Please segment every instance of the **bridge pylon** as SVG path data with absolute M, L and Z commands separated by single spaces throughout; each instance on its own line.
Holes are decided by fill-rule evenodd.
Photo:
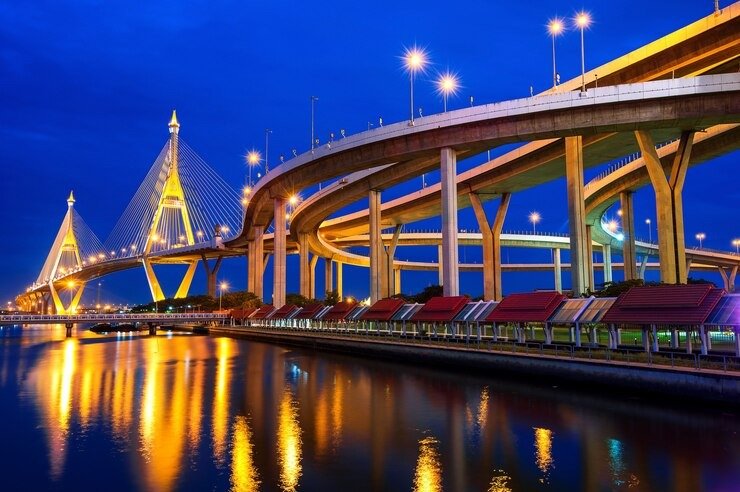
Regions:
M 57 280 L 60 274 L 77 270 L 82 268 L 83 262 L 77 236 L 74 225 L 74 208 L 75 198 L 72 190 L 67 200 L 68 209 L 54 245 L 47 260 L 47 265 L 52 260 L 51 267 L 48 273 L 48 285 L 55 310 L 57 314 L 69 314 L 75 312 L 80 301 L 85 286 L 84 282 L 76 282 L 72 280 Z M 65 306 L 60 296 L 55 282 L 67 288 L 72 294 L 69 304 Z
M 176 218 L 178 225 L 178 242 L 178 246 L 191 246 L 195 243 L 192 225 L 185 193 L 181 182 L 178 162 L 179 158 L 179 123 L 174 109 L 168 126 L 170 135 L 169 141 L 167 173 L 154 215 L 145 242 L 142 261 L 150 290 L 154 301 L 164 300 L 165 296 L 153 268 L 154 263 L 170 263 L 166 261 L 158 261 L 150 256 L 154 245 L 159 241 L 165 241 L 164 236 L 171 234 L 170 227 Z M 187 296 L 198 263 L 198 259 L 184 261 L 189 266 L 175 294 L 175 298 L 182 298 Z M 179 229 L 180 223 L 183 229 Z

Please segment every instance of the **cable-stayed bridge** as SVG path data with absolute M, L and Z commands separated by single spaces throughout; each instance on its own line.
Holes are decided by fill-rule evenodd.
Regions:
M 187 297 L 198 263 L 202 261 L 206 268 L 209 294 L 215 295 L 215 276 L 224 256 L 240 255 L 244 253 L 224 247 L 223 240 L 234 236 L 240 227 L 243 206 L 241 196 L 200 158 L 179 136 L 180 125 L 174 110 L 169 125 L 170 137 L 105 242 L 100 241 L 75 208 L 74 193 L 69 194 L 67 211 L 44 264 L 36 280 L 18 300 L 18 304 L 29 310 L 40 303 L 44 306 L 52 305 L 57 314 L 72 313 L 77 309 L 87 281 L 116 271 L 143 266 L 153 299 L 159 301 L 166 297 L 154 270 L 156 264 L 186 264 L 187 269 L 173 297 Z M 60 294 L 63 289 L 70 296 L 67 303 Z M 212 266 L 208 259 L 216 259 Z

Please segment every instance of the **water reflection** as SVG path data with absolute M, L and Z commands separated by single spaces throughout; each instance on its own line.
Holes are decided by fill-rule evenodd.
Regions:
M 552 444 L 553 434 L 551 430 L 542 428 L 535 428 L 534 433 L 535 437 L 534 441 L 535 447 L 536 463 L 543 476 L 540 480 L 541 483 L 549 483 L 549 470 L 553 467 Z
M 414 479 L 414 492 L 436 492 L 442 490 L 442 472 L 438 447 L 439 443 L 437 439 L 431 436 L 429 436 L 419 441 L 419 454 L 416 467 Z
M 26 489 L 85 488 L 85 475 L 114 483 L 123 490 L 353 490 L 479 490 L 500 491 L 541 489 L 574 490 L 648 489 L 731 490 L 739 480 L 740 443 L 733 438 L 740 430 L 736 415 L 667 410 L 656 405 L 603 399 L 487 379 L 301 351 L 229 339 L 180 336 L 83 337 L 79 339 L 14 340 L 0 337 L 3 371 L 9 372 L 0 384 L 0 434 L 30 436 L 0 462 L 0 477 L 19 476 L 38 480 Z M 35 451 L 41 459 L 22 459 Z
M 285 491 L 296 491 L 302 469 L 301 463 L 302 453 L 302 447 L 301 430 L 298 421 L 298 408 L 290 389 L 286 387 L 279 405 L 278 426 L 278 461 L 280 465 L 280 488 Z
M 231 470 L 231 490 L 237 492 L 251 492 L 259 490 L 260 481 L 258 472 L 254 461 L 253 450 L 252 436 L 248 421 L 245 416 L 237 416 L 234 423 L 233 430 L 233 440 Z

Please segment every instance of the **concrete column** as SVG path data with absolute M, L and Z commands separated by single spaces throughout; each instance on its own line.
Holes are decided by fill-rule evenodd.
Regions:
M 588 243 L 592 238 L 587 237 L 585 222 L 585 206 L 583 189 L 584 185 L 583 174 L 583 149 L 581 136 L 565 137 L 566 177 L 566 181 L 568 201 L 568 213 L 570 240 L 571 272 L 573 294 L 577 297 L 591 289 L 588 267 Z
M 285 304 L 286 285 L 286 198 L 278 197 L 274 199 L 274 242 L 273 265 L 273 303 L 274 307 L 279 308 Z
M 470 193 L 469 197 L 475 213 L 482 236 L 483 260 L 484 300 L 499 300 L 503 298 L 502 292 L 501 269 L 501 244 L 500 237 L 505 217 L 507 212 L 511 197 L 511 193 L 503 193 L 496 214 L 493 227 L 490 226 L 481 201 L 477 194 Z
M 604 278 L 604 282 L 612 282 L 612 270 L 611 249 L 611 245 L 609 244 L 602 245 L 603 259 Z
M 379 191 L 372 189 L 369 193 L 369 246 L 370 268 L 370 302 L 374 303 L 382 298 L 382 256 L 384 253 L 381 234 L 381 195 Z
M 441 243 L 438 247 L 438 285 L 442 286 L 444 281 L 443 276 L 443 258 L 442 247 Z
M 343 263 L 340 262 L 336 262 L 336 288 L 340 302 L 344 298 L 343 293 Z
M 592 292 L 595 288 L 594 272 L 593 263 L 593 242 L 591 238 L 591 225 L 586 225 L 586 238 L 587 254 L 586 263 L 588 275 L 589 283 L 589 288 Z
M 727 268 L 720 266 L 718 268 L 723 280 L 723 284 L 725 291 L 730 292 L 734 292 L 735 288 L 735 281 L 738 270 L 738 266 L 736 266 Z
M 300 286 L 299 291 L 302 296 L 309 298 L 311 297 L 310 292 L 310 287 L 311 279 L 309 266 L 310 260 L 310 253 L 308 243 L 308 233 L 299 233 L 298 236 L 299 262 L 299 282 Z
M 672 349 L 677 349 L 679 346 L 678 331 L 675 327 L 670 330 L 671 337 L 671 341 L 670 345 Z
M 247 284 L 248 291 L 254 293 L 258 298 L 263 298 L 263 278 L 265 261 L 264 260 L 264 250 L 263 246 L 264 226 L 253 226 L 253 239 L 248 244 L 248 280 Z
M 440 153 L 441 195 L 442 240 L 443 276 L 443 296 L 459 296 L 459 272 L 458 249 L 458 205 L 456 173 L 456 152 L 451 148 L 443 148 Z
M 307 296 L 311 299 L 316 299 L 316 265 L 318 261 L 318 256 L 314 254 L 310 261 L 309 266 L 309 295 Z
M 633 280 L 638 278 L 637 274 L 636 263 L 637 259 L 634 232 L 634 220 L 633 195 L 631 191 L 620 192 L 620 202 L 622 213 L 622 226 L 624 238 L 622 247 L 623 249 L 624 275 L 625 280 Z
M 684 131 L 681 136 L 671 169 L 668 178 L 658 156 L 652 136 L 648 131 L 636 131 L 635 135 L 638 143 L 655 192 L 656 200 L 658 240 L 661 280 L 666 283 L 687 283 L 687 277 L 682 202 L 682 191 L 693 143 L 694 131 Z
M 562 275 L 561 256 L 561 252 L 559 248 L 553 248 L 554 273 L 555 285 L 555 290 L 560 293 L 562 293 Z
M 325 291 L 329 292 L 333 291 L 333 281 L 332 260 L 329 258 L 325 258 Z
M 401 280 L 401 268 L 394 268 L 394 295 L 402 293 Z
M 212 268 L 210 266 L 208 262 L 207 258 L 205 254 L 201 254 L 201 258 L 203 262 L 204 268 L 206 275 L 207 291 L 207 295 L 211 297 L 215 298 L 216 294 L 216 282 L 217 276 L 221 263 L 223 259 L 223 256 L 218 256 L 218 257 Z
M 639 278 L 643 280 L 645 280 L 645 273 L 647 266 L 647 264 L 649 259 L 648 255 L 645 255 L 640 265 L 639 272 Z
M 389 245 L 384 250 L 383 262 L 385 266 L 381 291 L 381 296 L 384 298 L 390 297 L 398 293 L 399 288 L 395 282 L 395 270 L 394 266 L 395 252 L 403 225 L 398 223 L 395 227 L 393 236 Z

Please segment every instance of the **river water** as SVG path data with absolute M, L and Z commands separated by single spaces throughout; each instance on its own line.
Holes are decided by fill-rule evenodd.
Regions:
M 710 409 L 679 409 L 675 403 L 650 402 L 623 396 L 611 398 L 549 386 L 509 382 L 492 374 L 473 375 L 294 349 L 240 340 L 181 334 L 137 335 L 98 335 L 79 329 L 67 340 L 63 327 L 0 327 L 0 490 L 168 490 L 437 491 L 623 490 L 740 491 L 740 422 L 736 413 Z

